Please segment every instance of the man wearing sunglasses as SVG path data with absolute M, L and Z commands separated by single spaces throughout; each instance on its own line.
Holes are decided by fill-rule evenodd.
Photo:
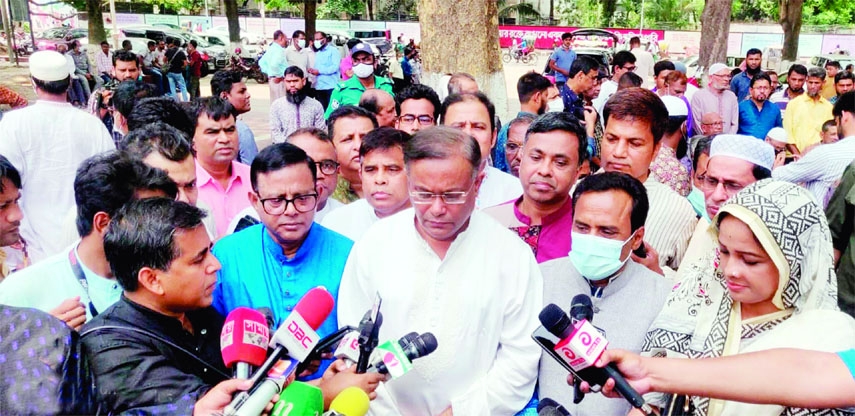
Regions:
M 290 143 L 272 144 L 260 152 L 253 161 L 250 173 L 252 188 L 248 195 L 251 204 L 261 219 L 261 223 L 244 229 L 220 240 L 212 250 L 222 264 L 212 305 L 224 316 L 238 306 L 257 308 L 266 307 L 272 311 L 276 327 L 286 318 L 307 291 L 318 286 L 324 286 L 336 298 L 340 279 L 352 244 L 350 240 L 321 226 L 314 222 L 315 210 L 318 201 L 317 166 L 305 151 Z M 338 329 L 336 313 L 331 313 L 317 331 L 322 338 Z M 318 374 L 323 374 L 324 364 Z
M 536 379 L 539 350 L 529 336 L 538 324 L 536 315 L 542 305 L 541 275 L 529 246 L 484 213 L 475 212 L 476 199 L 484 177 L 482 152 L 474 138 L 464 131 L 446 126 L 420 130 L 403 146 L 410 201 L 414 207 L 378 221 L 355 244 L 342 278 L 338 301 L 338 313 L 342 324 L 357 324 L 380 293 L 384 318 L 380 339 L 396 339 L 413 330 L 432 332 L 440 342 L 433 355 L 421 358 L 418 365 L 406 376 L 385 385 L 371 405 L 373 414 L 416 414 L 449 415 L 512 414 L 523 408 L 531 397 Z

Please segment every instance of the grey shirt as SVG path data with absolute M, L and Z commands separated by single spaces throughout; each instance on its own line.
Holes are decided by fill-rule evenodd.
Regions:
M 662 308 L 672 285 L 668 280 L 629 259 L 622 273 L 604 288 L 600 298 L 592 298 L 596 310 L 592 324 L 604 331 L 609 342 L 608 348 L 620 348 L 635 352 L 640 352 L 647 330 Z M 549 397 L 560 403 L 575 416 L 596 415 L 626 415 L 632 407 L 623 399 L 611 399 L 595 393 L 587 394 L 581 404 L 573 405 L 573 388 L 566 383 L 568 372 L 548 355 L 542 352 L 538 381 L 540 398 Z M 566 311 L 570 306 L 572 298 L 578 294 L 591 294 L 590 285 L 574 267 L 569 257 L 564 257 L 539 264 L 543 276 L 544 304 L 554 303 Z

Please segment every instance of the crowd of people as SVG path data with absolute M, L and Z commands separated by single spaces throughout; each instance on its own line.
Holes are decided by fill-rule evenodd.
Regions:
M 279 31 L 260 65 L 270 78 L 270 145 L 258 151 L 253 132 L 238 116 L 252 110 L 242 75 L 225 69 L 211 76 L 211 96 L 199 97 L 198 75 L 185 84 L 174 60 L 193 62 L 194 47 L 140 57 L 128 51 L 98 54 L 97 70 L 80 72 L 73 52 L 36 52 L 29 68 L 38 102 L 5 114 L 0 123 L 0 320 L 0 345 L 22 344 L 3 360 L 36 380 L 44 368 L 66 368 L 56 384 L 15 384 L 0 408 L 15 413 L 215 414 L 248 384 L 231 378 L 218 344 L 225 316 L 238 307 L 270 310 L 273 330 L 283 323 L 308 291 L 321 285 L 335 298 L 335 309 L 316 330 L 321 338 L 360 321 L 382 299 L 379 339 L 397 340 L 411 331 L 434 333 L 439 347 L 402 378 L 357 372 L 344 361 L 323 357 L 296 377 L 322 391 L 325 405 L 352 385 L 371 395 L 370 414 L 463 415 L 531 413 L 539 398 L 552 398 L 577 416 L 638 413 L 605 382 L 602 395 L 580 395 L 589 388 L 531 340 L 543 306 L 553 303 L 566 309 L 578 293 L 592 298 L 595 326 L 608 335 L 609 347 L 600 365 L 614 360 L 650 405 L 691 414 L 841 414 L 855 404 L 855 100 L 852 74 L 833 61 L 824 68 L 790 67 L 785 88 L 761 68 L 760 50 L 749 49 L 743 69 L 711 64 L 705 86 L 696 86 L 681 63 L 653 59 L 634 37 L 630 50 L 616 53 L 608 69 L 574 51 L 569 33 L 550 58 L 549 74 L 525 73 L 517 82 L 520 114 L 504 123 L 472 74 L 452 73 L 441 95 L 405 69 L 400 80 L 377 74 L 378 58 L 366 42 L 349 45 L 346 64 L 324 34 L 316 31 L 311 49 L 302 30 L 289 39 Z M 827 364 L 810 368 L 836 381 L 833 389 L 790 396 L 777 374 L 799 377 L 792 361 L 801 354 Z M 92 87 L 88 112 L 68 103 L 77 82 Z M 400 51 L 411 72 L 419 52 L 409 45 Z M 141 75 L 166 62 L 165 79 Z M 75 359 L 42 352 L 65 347 Z M 37 391 L 41 400 L 11 400 Z M 181 99 L 185 87 L 198 95 Z

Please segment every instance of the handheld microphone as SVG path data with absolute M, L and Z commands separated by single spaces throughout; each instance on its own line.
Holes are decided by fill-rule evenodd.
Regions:
M 249 393 L 245 391 L 238 394 L 226 408 L 224 412 L 226 416 L 254 416 L 260 414 L 272 396 L 280 392 L 286 378 L 295 371 L 298 363 L 305 360 L 320 339 L 315 331 L 333 310 L 334 300 L 327 290 L 321 287 L 312 289 L 304 295 L 270 340 L 270 346 L 275 348 L 273 352 L 251 377 L 252 387 Z M 291 357 L 289 361 L 278 363 L 286 354 Z
M 358 387 L 352 386 L 341 391 L 330 404 L 329 411 L 323 414 L 325 416 L 363 416 L 368 413 L 369 405 L 369 398 L 368 394 Z
M 555 352 L 572 368 L 575 375 L 591 384 L 603 385 L 611 377 L 615 382 L 615 390 L 633 406 L 649 414 L 653 410 L 644 401 L 641 395 L 631 387 L 613 364 L 601 368 L 593 367 L 595 363 L 607 346 L 608 342 L 587 320 L 578 321 L 575 325 L 571 325 L 571 319 L 556 304 L 548 304 L 539 315 L 540 322 L 548 331 L 561 340 L 555 347 Z
M 270 337 L 269 329 L 262 314 L 252 309 L 244 307 L 238 307 L 230 312 L 227 317 L 221 333 L 220 341 L 223 360 L 226 366 L 235 370 L 235 378 L 249 379 L 251 368 L 264 364 Z
M 550 398 L 544 398 L 539 401 L 537 408 L 538 416 L 572 416 L 570 412 L 565 408 L 554 400 Z
M 569 314 L 574 325 L 577 321 L 586 320 L 592 323 L 594 314 L 592 301 L 590 297 L 584 294 L 578 294 L 572 298 Z
M 418 338 L 419 338 L 419 334 L 416 332 L 411 332 L 407 334 L 406 334 L 399 339 L 398 343 L 401 347 L 402 348 L 406 349 L 407 345 L 411 343 Z
M 353 365 L 358 361 L 360 353 L 359 346 L 359 337 L 360 333 L 355 330 L 346 334 L 342 339 L 334 352 L 335 359 L 344 359 L 348 365 Z
M 412 361 L 416 359 L 430 354 L 436 350 L 438 343 L 434 335 L 429 331 L 418 336 L 411 342 L 402 347 L 400 342 L 406 340 L 403 338 L 396 343 L 388 342 L 376 348 L 379 353 L 379 360 L 373 364 L 371 370 L 381 374 L 389 374 L 396 378 L 404 374 L 412 369 Z
M 379 331 L 382 324 L 382 315 L 377 307 L 367 311 L 359 325 L 359 354 L 357 364 L 356 373 L 360 374 L 365 373 L 368 367 L 371 353 L 377 346 L 379 342 Z
M 323 394 L 320 388 L 303 382 L 295 381 L 290 384 L 280 393 L 279 400 L 274 407 L 270 416 L 290 416 L 313 415 L 319 415 L 323 413 L 324 405 Z

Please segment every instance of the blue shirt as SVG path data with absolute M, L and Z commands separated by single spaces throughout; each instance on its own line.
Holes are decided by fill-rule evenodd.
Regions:
M 275 42 L 273 42 L 258 62 L 261 71 L 271 77 L 283 77 L 285 70 L 288 66 L 285 50 L 282 46 Z
M 737 101 L 740 102 L 748 97 L 750 85 L 751 78 L 743 71 L 735 76 L 731 81 L 730 88 L 733 93 L 737 96 Z
M 213 253 L 223 266 L 218 273 L 218 280 L 213 296 L 213 306 L 224 316 L 239 306 L 254 308 L 268 307 L 272 311 L 276 328 L 282 323 L 302 297 L 311 289 L 318 286 L 324 286 L 336 300 L 340 282 L 353 242 L 345 237 L 314 223 L 302 245 L 291 260 L 285 257 L 280 246 L 271 236 L 263 224 L 258 224 L 223 238 L 214 246 Z M 329 335 L 339 329 L 335 307 L 317 331 L 321 337 Z M 315 375 L 320 376 L 329 362 L 327 360 Z
M 780 109 L 775 104 L 765 100 L 761 111 L 757 107 L 752 100 L 748 99 L 739 102 L 739 119 L 738 134 L 743 134 L 752 136 L 757 138 L 763 140 L 771 129 L 775 127 L 782 127 L 782 118 Z
M 243 120 L 238 120 L 236 123 L 239 139 L 239 162 L 250 165 L 258 152 L 258 148 L 253 133 L 247 124 Z
M 315 53 L 315 63 L 314 68 L 319 72 L 315 86 L 316 90 L 332 90 L 341 81 L 340 72 L 340 65 L 341 57 L 338 48 L 327 44 Z
M 557 47 L 549 59 L 555 62 L 556 66 L 562 69 L 569 71 L 572 64 L 575 60 L 577 55 L 572 49 L 566 50 L 562 47 Z M 567 77 L 563 74 L 556 71 L 555 76 L 556 82 L 567 82 Z
M 401 59 L 401 65 L 404 76 L 411 76 L 412 74 L 412 67 L 409 60 L 406 57 Z
M 846 364 L 852 375 L 855 379 L 855 349 L 852 349 L 838 353 L 843 360 L 844 364 Z
M 506 161 L 505 151 L 505 147 L 507 143 L 507 137 L 510 123 L 506 123 L 500 130 L 497 136 L 497 142 L 495 146 L 492 150 L 492 158 L 494 167 L 503 171 L 503 172 L 510 173 L 510 161 Z M 527 112 L 520 111 L 517 115 L 517 118 L 527 114 L 537 116 Z

